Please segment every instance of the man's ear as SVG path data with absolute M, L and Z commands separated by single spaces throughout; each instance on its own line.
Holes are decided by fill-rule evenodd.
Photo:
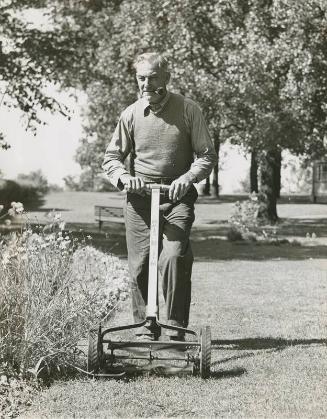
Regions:
M 171 73 L 170 72 L 166 72 L 166 84 L 168 84 L 170 80 L 171 76 Z

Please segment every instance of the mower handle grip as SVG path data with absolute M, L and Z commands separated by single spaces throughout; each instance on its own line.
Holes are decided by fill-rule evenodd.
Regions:
M 152 190 L 153 189 L 160 189 L 160 191 L 169 191 L 170 187 L 170 185 L 161 184 L 153 183 L 146 183 L 146 184 L 145 188 L 148 189 Z

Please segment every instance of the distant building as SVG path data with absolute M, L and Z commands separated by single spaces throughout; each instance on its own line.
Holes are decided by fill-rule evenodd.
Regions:
M 312 190 L 312 202 L 318 202 L 327 201 L 327 159 L 321 160 L 313 162 Z

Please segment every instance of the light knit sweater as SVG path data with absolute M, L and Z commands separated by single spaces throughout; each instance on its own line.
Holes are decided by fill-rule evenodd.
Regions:
M 131 154 L 136 175 L 152 177 L 177 178 L 181 175 L 189 172 L 199 181 L 203 179 L 209 175 L 217 159 L 212 141 L 200 109 L 195 102 L 178 94 L 169 93 L 159 111 L 153 111 L 144 99 L 140 99 L 124 110 L 120 117 L 111 141 L 106 150 L 103 164 L 103 168 L 113 184 L 117 186 L 121 175 L 129 172 L 124 164 L 127 157 Z
M 184 99 L 181 95 L 173 94 L 169 100 L 169 106 L 165 106 L 159 114 L 151 112 L 147 107 L 145 113 L 142 107 L 135 107 L 134 140 L 135 147 L 134 166 L 135 172 L 139 175 L 145 175 L 151 177 L 177 178 L 188 171 L 193 161 L 193 151 L 191 141 L 190 133 L 185 124 L 184 119 Z

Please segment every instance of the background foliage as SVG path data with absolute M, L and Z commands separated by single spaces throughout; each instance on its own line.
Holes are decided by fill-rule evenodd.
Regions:
M 1 8 L 2 20 L 1 38 L 7 41 L 2 43 L 0 73 L 5 97 L 2 106 L 16 106 L 25 112 L 28 127 L 40 122 L 39 109 L 46 109 L 67 113 L 55 100 L 46 96 L 43 89 L 48 82 L 59 83 L 62 88 L 73 86 L 84 90 L 89 97 L 83 136 L 76 157 L 84 171 L 92 171 L 91 180 L 101 171 L 102 156 L 120 112 L 137 97 L 132 65 L 135 55 L 145 51 L 159 50 L 169 58 L 173 76 L 170 88 L 193 98 L 200 103 L 210 128 L 218 155 L 221 142 L 228 141 L 241 146 L 248 152 L 252 152 L 260 169 L 259 189 L 267 198 L 267 205 L 262 214 L 272 220 L 277 219 L 276 204 L 280 186 L 281 151 L 287 149 L 294 153 L 305 155 L 309 161 L 325 153 L 327 73 L 327 3 L 323 0 L 168 0 L 162 1 L 142 0 L 135 2 L 128 0 L 89 0 L 81 2 L 36 0 L 12 1 L 7 0 Z M 29 26 L 21 19 L 22 11 L 31 8 L 42 10 L 48 20 L 47 30 Z M 215 190 L 218 194 L 218 165 L 214 175 Z

